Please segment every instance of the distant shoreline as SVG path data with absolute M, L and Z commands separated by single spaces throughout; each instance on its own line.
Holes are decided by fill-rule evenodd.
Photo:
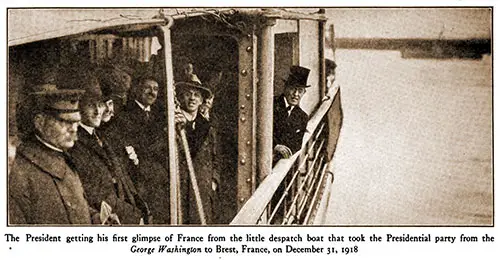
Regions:
M 491 54 L 491 39 L 402 39 L 394 39 L 372 38 L 368 39 L 364 38 L 337 38 L 335 41 L 335 47 L 338 49 L 363 49 L 386 50 L 397 50 L 401 52 L 403 58 L 430 58 L 437 59 L 458 58 L 469 59 L 481 59 L 483 54 Z

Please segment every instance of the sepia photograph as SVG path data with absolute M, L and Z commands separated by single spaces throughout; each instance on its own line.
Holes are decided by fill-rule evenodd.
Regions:
M 467 227 L 494 227 L 493 126 L 493 7 L 443 7 L 219 7 L 21 8 L 7 8 L 6 122 L 7 126 L 6 205 L 6 226 L 11 227 L 43 226 L 52 227 L 95 226 L 262 226 Z

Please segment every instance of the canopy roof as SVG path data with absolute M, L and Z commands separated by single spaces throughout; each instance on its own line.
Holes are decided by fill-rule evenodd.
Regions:
M 320 14 L 307 14 L 281 9 L 232 9 L 228 8 L 222 9 L 162 9 L 158 8 L 128 9 L 75 9 L 55 8 L 53 9 L 8 9 L 8 45 L 13 46 L 31 42 L 79 34 L 103 29 L 123 26 L 145 24 L 158 25 L 165 24 L 165 19 L 160 16 L 160 9 L 164 16 L 170 16 L 175 19 L 182 19 L 193 16 L 217 14 L 234 15 L 232 14 L 254 15 L 258 15 L 272 18 L 326 20 L 324 15 Z

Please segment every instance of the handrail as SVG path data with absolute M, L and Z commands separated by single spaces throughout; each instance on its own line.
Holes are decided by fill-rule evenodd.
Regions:
M 303 147 L 305 143 L 307 143 L 310 139 L 312 134 L 326 114 L 330 108 L 333 103 L 335 97 L 339 92 L 339 85 L 336 85 L 330 89 L 327 94 L 324 98 L 322 103 L 315 113 L 310 119 L 307 125 L 307 131 L 305 135 L 304 136 Z
M 325 174 L 327 174 L 324 184 L 326 187 L 322 196 L 321 200 L 318 205 L 316 216 L 312 222 L 309 217 L 306 217 L 306 221 L 310 224 L 317 225 L 323 224 L 323 223 L 325 216 L 328 207 L 331 190 L 332 189 L 328 186 L 333 183 L 334 180 L 333 159 L 326 168 Z
M 320 195 L 320 187 L 323 185 L 327 185 L 329 184 L 329 180 L 327 177 L 326 181 L 325 178 L 324 178 L 327 173 L 328 166 L 325 166 L 322 170 L 320 178 L 320 180 L 324 180 L 324 181 L 320 181 L 314 194 L 313 197 L 312 201 L 317 201 Z M 304 224 L 308 223 L 311 216 L 314 208 L 312 207 L 311 207 L 306 214 L 304 222 Z M 318 202 L 318 206 L 317 208 L 324 206 L 322 203 L 324 199 L 327 196 L 323 196 L 319 204 Z M 329 173 L 328 177 L 330 177 L 331 177 Z M 326 208 L 327 207 L 323 208 L 326 209 Z M 322 211 L 323 212 L 326 210 Z
M 241 225 L 252 225 L 256 223 L 267 206 L 267 202 L 269 202 L 282 181 L 301 153 L 298 152 L 288 159 L 283 159 L 277 162 L 276 166 L 273 169 L 273 174 L 266 177 L 253 194 L 244 205 L 230 224 L 232 225 L 236 224 Z
M 307 130 L 303 138 L 302 149 L 297 152 L 291 157 L 287 159 L 283 159 L 279 160 L 272 170 L 272 174 L 266 177 L 252 195 L 243 206 L 229 225 L 253 225 L 257 223 L 266 207 L 271 200 L 276 191 L 300 155 L 302 150 L 306 147 L 308 142 L 314 137 L 313 134 L 316 129 L 329 110 L 332 105 L 336 95 L 339 94 L 339 86 L 337 85 L 329 90 L 322 103 L 308 122 L 307 126 Z

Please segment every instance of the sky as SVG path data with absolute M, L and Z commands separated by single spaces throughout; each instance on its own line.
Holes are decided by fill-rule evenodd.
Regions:
M 326 10 L 329 22 L 335 24 L 335 33 L 337 38 L 438 38 L 441 33 L 443 39 L 484 38 L 491 38 L 491 10 L 487 8 L 336 8 Z

